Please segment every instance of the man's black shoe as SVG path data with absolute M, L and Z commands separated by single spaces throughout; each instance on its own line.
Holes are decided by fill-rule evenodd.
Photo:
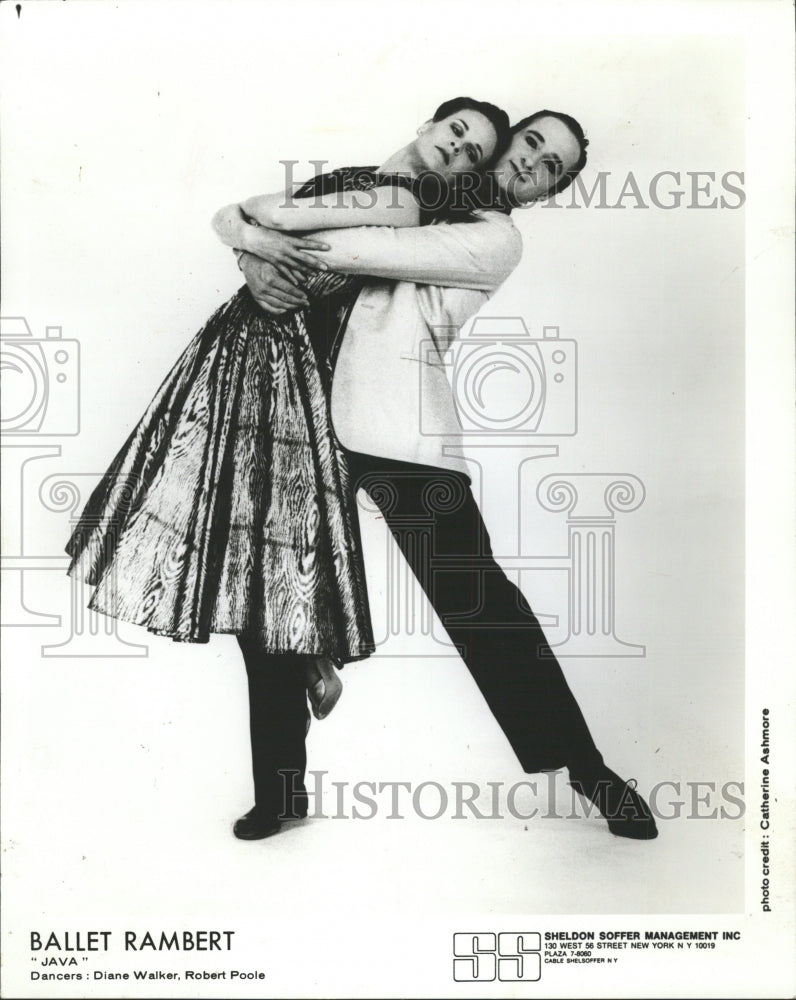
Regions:
M 253 840 L 264 839 L 277 833 L 283 821 L 305 819 L 308 811 L 307 797 L 298 795 L 294 802 L 292 811 L 278 813 L 255 806 L 247 813 L 234 823 L 233 832 L 238 839 L 247 840 Z
M 242 840 L 253 840 L 264 839 L 277 833 L 282 823 L 276 815 L 259 809 L 256 806 L 234 823 L 233 832 L 235 837 Z
M 587 774 L 573 774 L 570 768 L 571 787 L 577 792 L 592 801 L 607 821 L 609 829 L 614 835 L 631 839 L 646 840 L 655 839 L 658 835 L 657 826 L 648 805 L 635 789 L 636 781 L 626 782 L 608 768 L 604 766 L 594 772 Z

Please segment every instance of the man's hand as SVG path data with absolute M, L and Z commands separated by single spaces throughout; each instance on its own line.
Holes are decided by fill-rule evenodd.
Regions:
M 274 315 L 279 315 L 294 309 L 308 307 L 309 300 L 304 292 L 298 285 L 298 275 L 294 274 L 292 280 L 280 272 L 275 265 L 246 252 L 239 255 L 238 263 L 254 299 L 264 311 Z

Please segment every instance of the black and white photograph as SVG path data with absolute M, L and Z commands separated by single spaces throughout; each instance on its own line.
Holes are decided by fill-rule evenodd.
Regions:
M 2 609 L 2 995 L 11 998 L 792 996 L 794 988 L 794 686 L 793 41 L 791 5 L 778 1 L 366 4 L 267 0 L 5 0 L 0 6 Z

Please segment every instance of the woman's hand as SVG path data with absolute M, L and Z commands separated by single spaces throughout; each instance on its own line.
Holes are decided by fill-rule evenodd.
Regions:
M 267 261 L 279 270 L 286 279 L 294 284 L 320 270 L 328 270 L 327 266 L 317 258 L 317 253 L 330 249 L 327 243 L 310 237 L 292 236 L 282 232 L 272 232 L 252 222 L 252 218 L 243 212 L 239 204 L 230 204 L 218 210 L 213 217 L 212 226 L 223 243 L 235 249 L 247 251 Z
M 286 278 L 290 281 L 296 282 L 303 277 L 308 277 L 318 270 L 325 271 L 329 268 L 313 254 L 307 251 L 325 251 L 329 249 L 328 244 L 309 237 L 298 237 L 248 224 L 243 231 L 243 250 L 271 264 Z
M 309 300 L 303 290 L 292 280 L 285 278 L 274 265 L 248 253 L 239 254 L 238 263 L 254 299 L 263 310 L 273 315 L 280 315 L 291 310 L 308 307 Z

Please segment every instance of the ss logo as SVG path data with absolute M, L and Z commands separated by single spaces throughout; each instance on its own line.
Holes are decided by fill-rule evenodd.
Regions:
M 454 981 L 467 982 L 513 981 L 535 981 L 541 978 L 541 935 L 537 932 L 508 932 L 497 935 L 493 933 L 454 933 L 453 949 L 454 953 L 453 968 Z

